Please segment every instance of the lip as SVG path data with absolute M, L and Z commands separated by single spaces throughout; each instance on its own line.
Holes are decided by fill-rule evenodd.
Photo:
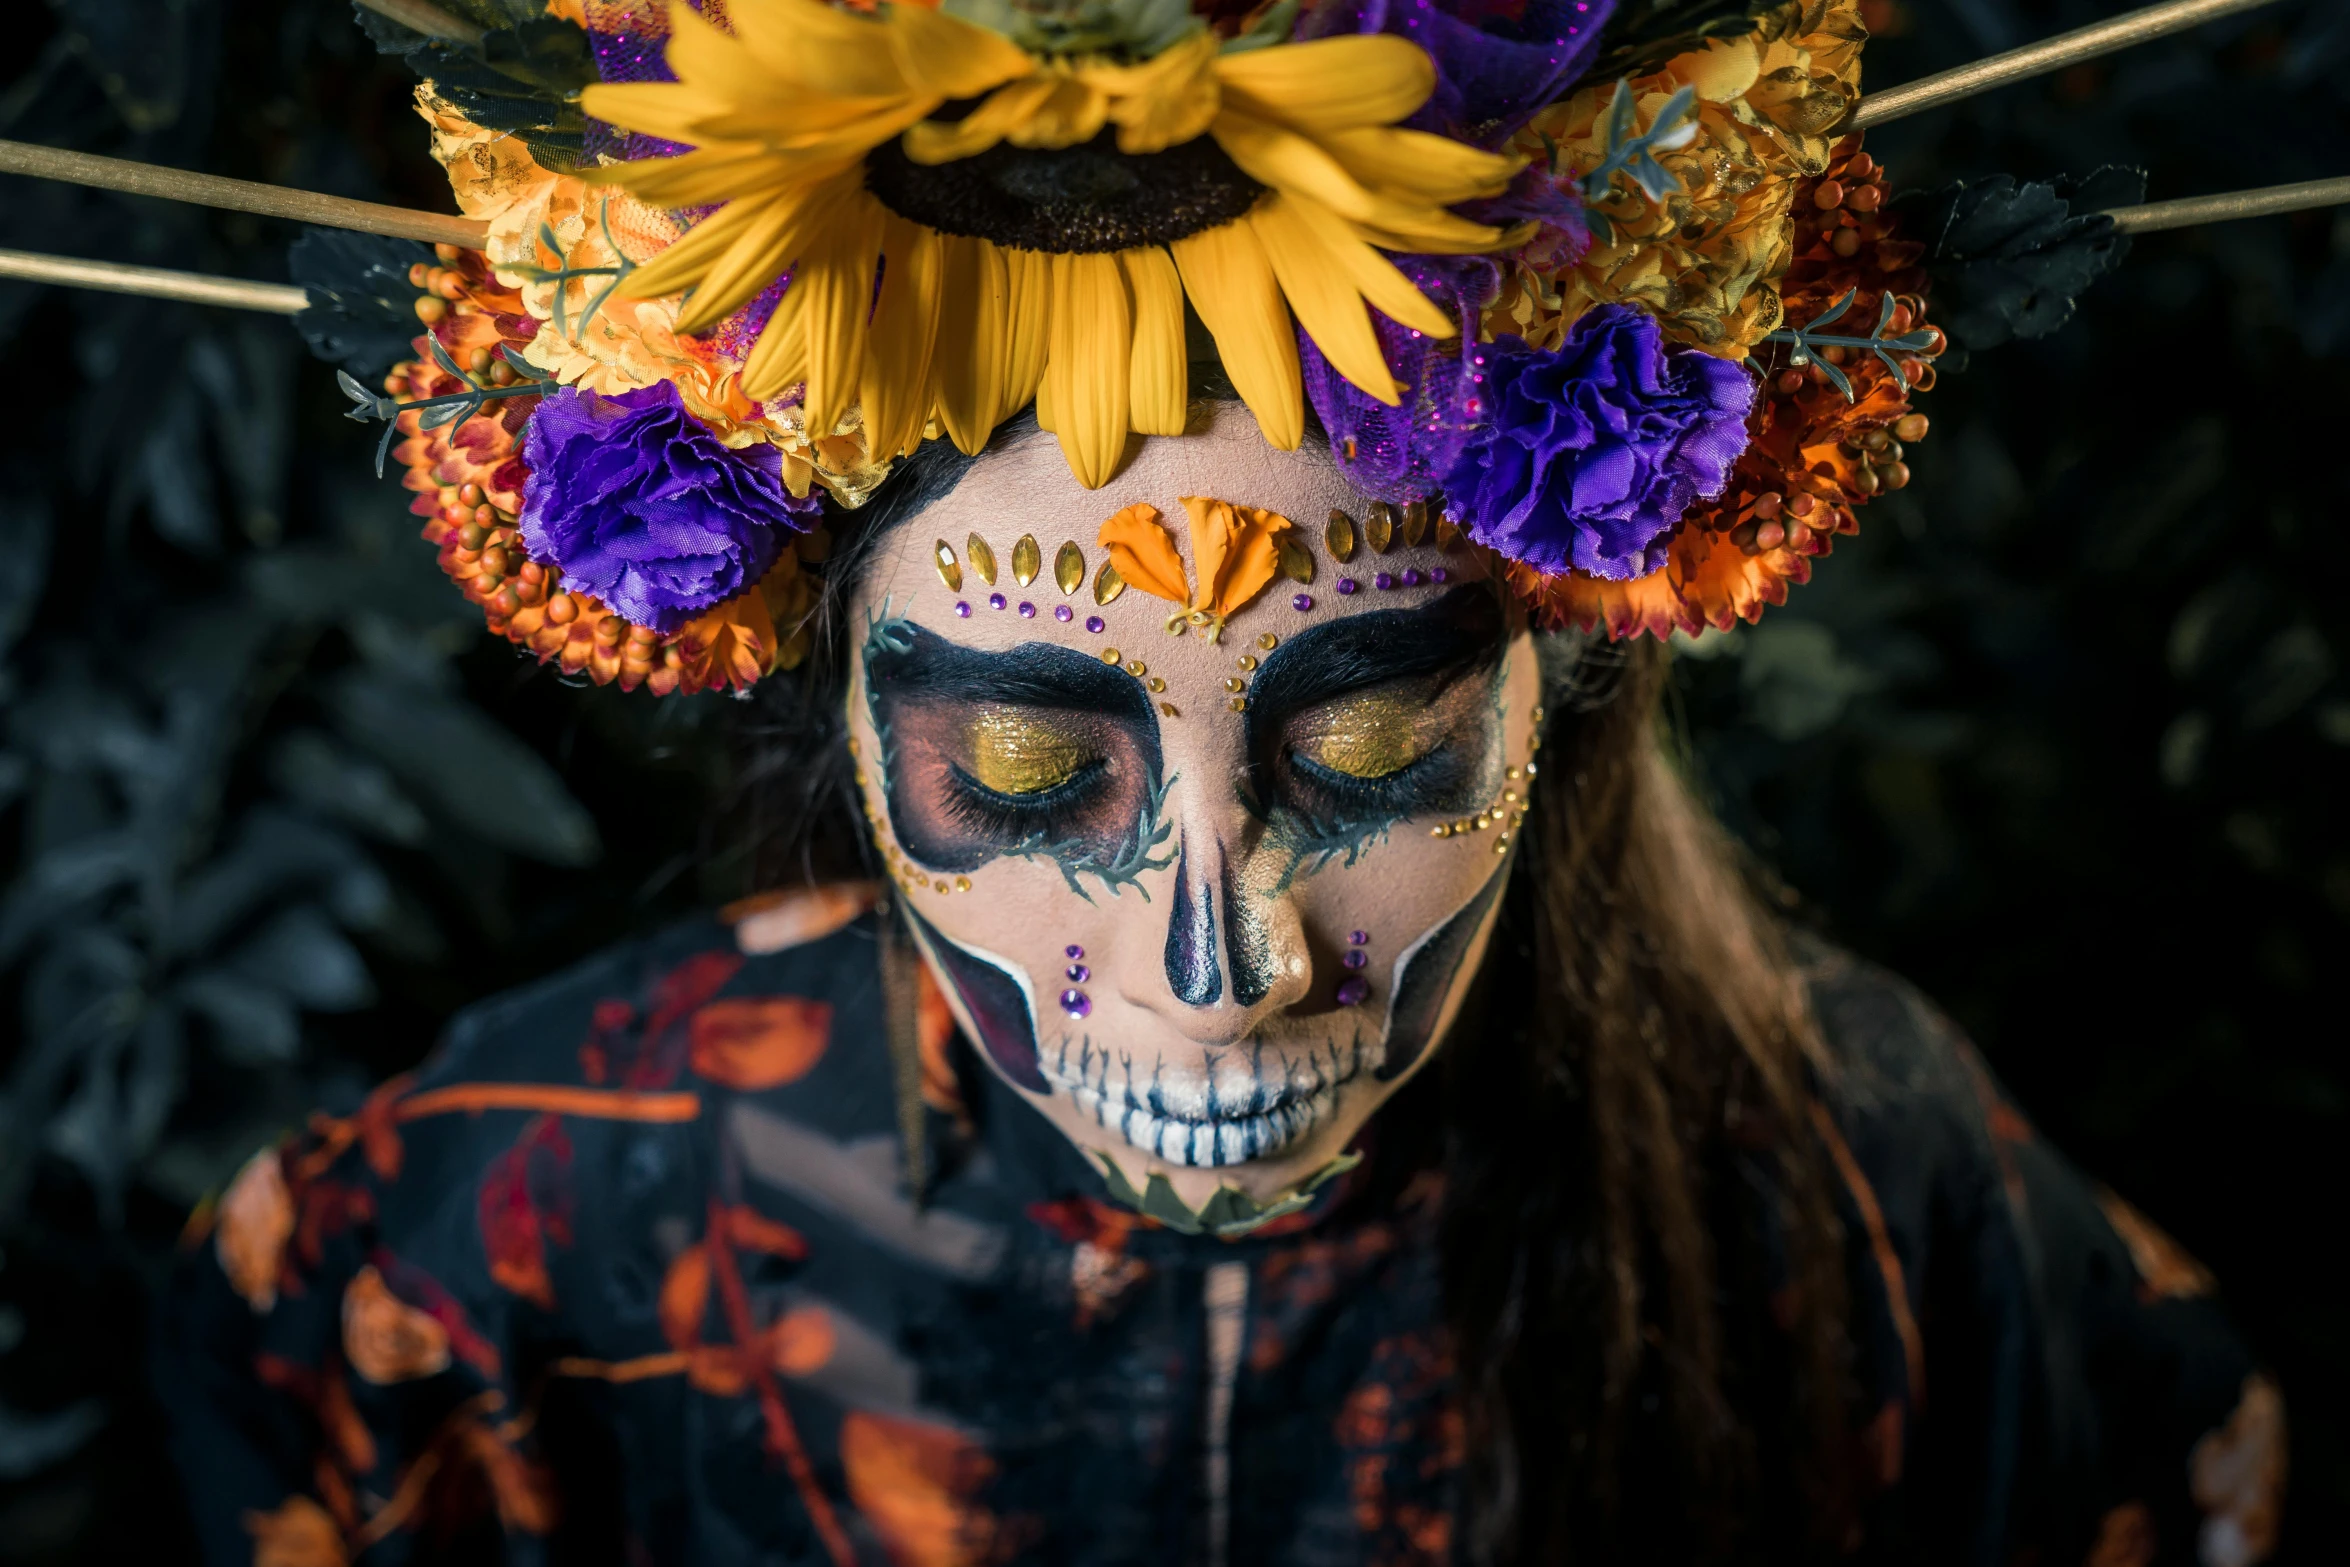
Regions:
M 1217 1168 L 1270 1157 L 1297 1143 L 1331 1116 L 1343 1089 L 1368 1068 L 1369 1049 L 1359 1033 L 1348 1042 L 1330 1041 L 1301 1055 L 1260 1041 L 1209 1053 L 1196 1070 L 1170 1070 L 1163 1058 L 1139 1074 L 1131 1056 L 1086 1037 L 1063 1039 L 1056 1055 L 1039 1058 L 1041 1075 L 1085 1114 L 1132 1146 L 1180 1167 Z

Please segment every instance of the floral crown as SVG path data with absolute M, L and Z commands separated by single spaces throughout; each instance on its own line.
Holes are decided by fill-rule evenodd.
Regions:
M 1218 0 L 883 0 L 850 9 L 815 0 L 557 0 L 511 34 L 555 90 L 530 98 L 420 38 L 420 105 L 465 214 L 487 223 L 486 243 L 409 269 L 425 331 L 377 393 L 345 375 L 354 418 L 381 418 L 443 566 L 504 636 L 571 672 L 662 692 L 744 687 L 802 658 L 828 538 L 819 491 L 854 509 L 927 439 L 977 453 L 1000 423 L 1031 404 L 1084 486 L 1108 484 L 1131 436 L 1183 433 L 1195 359 L 1212 357 L 1274 447 L 1296 448 L 1316 423 L 1349 480 L 1391 516 L 1433 517 L 1448 546 L 1481 550 L 1542 624 L 1660 635 L 1753 619 L 1807 574 L 1873 494 L 1904 485 L 1943 334 L 1927 323 L 1922 246 L 1900 237 L 1882 170 L 1840 126 L 1859 99 L 1859 0 L 1792 0 L 1669 38 L 1610 23 L 1616 0 L 1279 0 L 1249 8 Z

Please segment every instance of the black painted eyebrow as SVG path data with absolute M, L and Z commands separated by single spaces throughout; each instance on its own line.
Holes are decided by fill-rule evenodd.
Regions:
M 1479 584 L 1462 584 L 1431 603 L 1416 608 L 1373 611 L 1318 625 L 1292 636 L 1265 658 L 1249 692 L 1249 724 L 1253 741 L 1260 724 L 1269 725 L 1290 714 L 1372 686 L 1441 674 L 1458 675 L 1497 664 L 1504 647 L 1502 610 L 1491 587 Z
M 1150 729 L 1154 723 L 1151 704 L 1139 681 L 1097 659 L 1053 644 L 1029 643 L 998 653 L 963 647 L 923 627 L 900 620 L 889 631 L 906 646 L 875 646 L 865 666 L 874 697 L 892 701 L 959 702 L 1094 712 Z

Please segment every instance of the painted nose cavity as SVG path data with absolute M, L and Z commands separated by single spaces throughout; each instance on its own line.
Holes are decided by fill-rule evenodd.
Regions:
M 1179 856 L 1164 953 L 1164 967 L 1169 986 L 1176 999 L 1192 1007 L 1210 1007 L 1222 1000 L 1224 985 L 1217 949 L 1214 891 L 1192 863 L 1187 844 Z M 1236 988 L 1236 1000 L 1249 1004 Z

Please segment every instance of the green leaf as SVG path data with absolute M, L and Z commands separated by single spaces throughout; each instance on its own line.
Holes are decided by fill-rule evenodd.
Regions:
M 1901 197 L 1906 232 L 1928 245 L 1928 266 L 1935 280 L 1935 317 L 1959 346 L 1972 350 L 1994 347 L 2013 339 L 2043 337 L 2069 322 L 2079 297 L 2126 256 L 2129 242 L 2100 211 L 2142 202 L 2146 183 L 2143 170 L 2107 166 L 2078 182 L 2067 179 L 2021 184 L 2004 174 Z

